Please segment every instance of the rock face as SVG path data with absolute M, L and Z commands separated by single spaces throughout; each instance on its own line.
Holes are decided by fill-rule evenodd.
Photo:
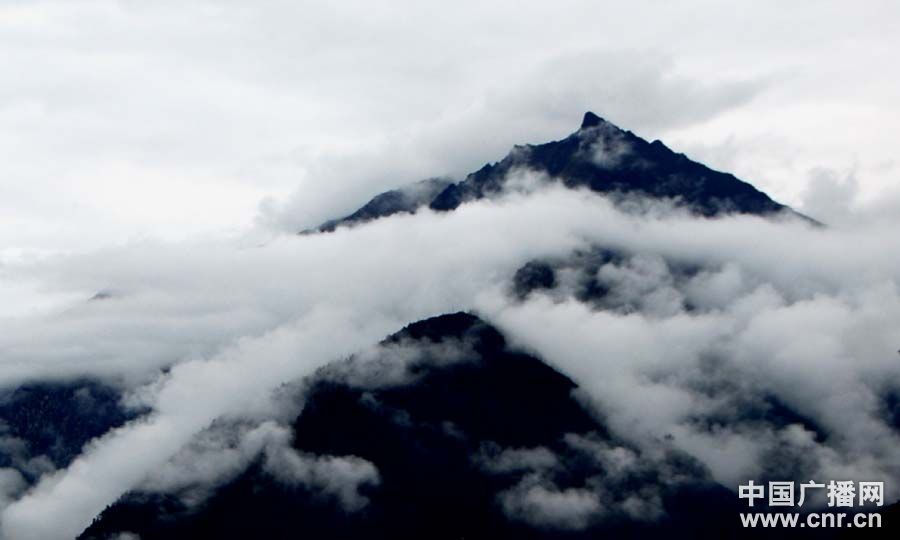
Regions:
M 792 210 L 772 200 L 764 193 L 730 174 L 716 171 L 671 150 L 659 141 L 648 142 L 629 131 L 623 130 L 591 112 L 587 112 L 579 129 L 564 139 L 536 145 L 517 146 L 499 162 L 486 165 L 459 182 L 427 180 L 428 189 L 413 189 L 417 196 L 405 195 L 405 189 L 390 191 L 377 196 L 356 212 L 344 218 L 330 221 L 319 227 L 323 231 L 330 231 L 341 225 L 352 225 L 401 212 L 413 212 L 424 205 L 438 211 L 450 211 L 465 202 L 498 194 L 507 184 L 510 174 L 519 169 L 526 169 L 547 175 L 549 181 L 559 178 L 569 188 L 583 188 L 617 197 L 632 195 L 671 200 L 700 215 L 711 216 L 727 213 L 769 215 Z

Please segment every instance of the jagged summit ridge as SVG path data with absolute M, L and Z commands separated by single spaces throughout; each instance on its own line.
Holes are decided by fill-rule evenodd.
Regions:
M 342 225 L 351 225 L 403 212 L 411 213 L 424 206 L 436 211 L 450 211 L 467 202 L 502 193 L 508 174 L 515 169 L 527 168 L 540 172 L 570 188 L 586 188 L 599 193 L 618 195 L 632 195 L 671 200 L 699 215 L 710 216 L 733 213 L 768 215 L 784 212 L 797 213 L 773 200 L 769 196 L 730 174 L 714 170 L 670 149 L 660 141 L 650 142 L 588 111 L 584 115 L 579 129 L 561 140 L 535 145 L 518 145 L 500 161 L 488 164 L 456 183 L 445 179 L 428 181 L 427 187 L 409 191 L 395 190 L 376 196 L 357 211 L 343 218 L 332 220 L 319 227 L 319 231 L 330 231 Z

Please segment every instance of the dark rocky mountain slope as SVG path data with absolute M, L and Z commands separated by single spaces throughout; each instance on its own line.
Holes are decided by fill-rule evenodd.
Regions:
M 591 112 L 586 112 L 580 129 L 563 139 L 542 144 L 517 146 L 499 162 L 488 164 L 459 182 L 453 183 L 447 180 L 431 180 L 378 195 L 351 215 L 330 221 L 319 227 L 320 231 L 331 231 L 342 225 L 352 225 L 402 212 L 412 212 L 424 206 L 440 211 L 452 210 L 465 202 L 495 195 L 502 191 L 511 173 L 521 168 L 545 174 L 551 179 L 557 179 L 570 188 L 586 188 L 596 192 L 620 197 L 630 195 L 672 200 L 700 215 L 711 216 L 727 213 L 770 215 L 782 212 L 795 213 L 787 207 L 772 200 L 769 196 L 730 174 L 714 170 L 670 149 L 658 140 L 650 142 L 603 119 Z

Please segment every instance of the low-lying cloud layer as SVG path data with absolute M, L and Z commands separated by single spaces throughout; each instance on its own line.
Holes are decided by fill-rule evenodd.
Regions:
M 467 204 L 446 215 L 425 210 L 323 235 L 281 237 L 263 246 L 242 249 L 225 243 L 143 244 L 5 268 L 7 277 L 36 280 L 52 294 L 79 294 L 83 299 L 42 315 L 5 319 L 0 337 L 0 385 L 13 386 L 29 380 L 96 376 L 127 389 L 129 402 L 149 407 L 150 413 L 93 441 L 70 467 L 46 475 L 28 491 L 13 471 L 1 470 L 2 533 L 10 540 L 75 536 L 106 506 L 133 488 L 174 489 L 165 472 L 197 451 L 233 449 L 220 456 L 221 469 L 195 472 L 209 485 L 261 452 L 293 481 L 330 490 L 350 509 L 364 504 L 353 486 L 378 483 L 377 466 L 348 457 L 310 457 L 284 451 L 284 434 L 274 421 L 283 405 L 275 390 L 332 362 L 362 351 L 413 320 L 471 308 L 581 385 L 580 393 L 616 436 L 652 456 L 656 445 L 687 453 L 708 467 L 714 478 L 730 488 L 751 477 L 884 480 L 893 498 L 900 475 L 896 418 L 885 407 L 886 397 L 900 393 L 900 367 L 895 354 L 900 344 L 900 241 L 887 226 L 846 231 L 750 217 L 697 219 L 663 207 L 649 216 L 623 212 L 595 194 L 552 187 Z M 606 306 L 579 302 L 563 274 L 557 288 L 518 299 L 507 293 L 514 271 L 533 259 L 560 260 L 596 245 L 625 255 L 600 267 L 594 277 L 616 293 Z M 558 490 L 536 471 L 498 499 L 511 517 L 529 515 L 547 524 L 591 522 L 609 505 L 601 490 Z M 251 424 L 238 441 L 216 440 L 209 430 L 218 421 Z M 797 414 L 781 422 L 753 414 L 775 402 Z M 599 461 L 629 452 L 572 440 L 574 447 L 595 449 Z M 655 507 L 651 497 L 616 502 L 618 510 Z M 508 468 L 510 462 L 541 455 L 501 455 L 486 466 Z M 344 481 L 334 486 L 320 480 L 337 471 Z M 385 380 L 407 381 L 402 370 Z M 103 289 L 110 297 L 85 300 Z
M 65 471 L 44 479 L 33 491 L 4 511 L 2 524 L 12 538 L 54 538 L 74 535 L 108 504 L 162 464 L 217 417 L 270 414 L 269 392 L 281 384 L 306 375 L 324 364 L 363 349 L 411 321 L 469 307 L 477 293 L 493 287 L 528 257 L 565 254 L 581 241 L 569 228 L 577 214 L 582 225 L 588 224 L 595 204 L 572 193 L 559 192 L 547 197 L 473 205 L 450 215 L 405 216 L 327 235 L 282 238 L 265 247 L 241 250 L 226 246 L 140 246 L 54 262 L 21 270 L 29 276 L 37 275 L 58 287 L 84 291 L 84 298 L 101 289 L 120 291 L 107 299 L 79 304 L 42 318 L 12 321 L 1 346 L 4 352 L 0 378 L 8 386 L 33 378 L 91 375 L 128 381 L 153 381 L 156 369 L 177 364 L 134 398 L 153 408 L 153 413 L 97 441 Z M 43 519 L 48 512 L 58 516 L 50 523 Z
M 724 485 L 732 487 L 751 478 L 897 479 L 900 473 L 896 411 L 889 409 L 900 386 L 900 364 L 896 354 L 900 344 L 897 241 L 889 228 L 849 232 L 743 218 L 704 221 L 678 218 L 641 221 L 627 219 L 611 223 L 594 241 L 627 254 L 622 261 L 603 264 L 595 274 L 597 282 L 610 291 L 600 300 L 602 311 L 576 300 L 564 284 L 546 293 L 532 293 L 524 304 L 493 297 L 478 301 L 484 313 L 514 339 L 575 379 L 615 433 L 644 448 L 668 443 L 700 459 Z M 783 406 L 797 415 L 772 419 Z M 677 271 L 678 266 L 696 268 L 689 275 Z

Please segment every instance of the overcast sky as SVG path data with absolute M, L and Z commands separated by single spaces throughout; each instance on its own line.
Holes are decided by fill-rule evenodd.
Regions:
M 92 249 L 146 238 L 171 239 L 263 229 L 291 231 L 352 208 L 379 190 L 429 176 L 462 174 L 502 157 L 513 144 L 557 139 L 576 129 L 587 108 L 648 139 L 661 138 L 672 148 L 750 181 L 776 198 L 825 219 L 845 217 L 856 207 L 896 196 L 896 143 L 900 138 L 900 77 L 894 67 L 900 44 L 900 4 L 891 1 L 833 2 L 613 2 L 558 0 L 553 2 L 299 1 L 0 1 L 0 262 L 47 251 Z
M 768 446 L 783 444 L 822 461 L 820 478 L 900 478 L 897 437 L 883 414 L 882 400 L 898 387 L 900 194 L 895 143 L 900 139 L 900 77 L 894 67 L 900 39 L 900 3 L 790 2 L 632 1 L 625 5 L 592 1 L 440 2 L 154 1 L 0 1 L 0 383 L 89 375 L 123 380 L 154 411 L 145 419 L 93 441 L 75 465 L 44 476 L 31 492 L 18 475 L 0 476 L 0 519 L 8 538 L 70 538 L 101 510 L 158 468 L 215 419 L 243 413 L 253 420 L 274 412 L 271 390 L 372 344 L 412 320 L 472 307 L 577 381 L 617 431 L 639 444 L 647 434 L 669 433 L 731 488 Z M 558 139 L 577 129 L 585 110 L 753 183 L 774 197 L 835 226 L 822 229 L 743 216 L 707 221 L 661 212 L 659 218 L 624 215 L 602 199 L 554 187 L 466 205 L 453 213 L 418 212 L 327 235 L 292 237 L 288 234 L 349 211 L 384 189 L 438 174 L 459 177 L 503 156 L 514 144 Z M 590 244 L 635 250 L 635 256 L 597 272 L 626 300 L 645 306 L 640 313 L 595 311 L 574 301 L 542 296 L 520 305 L 503 296 L 508 278 L 529 259 L 564 256 Z M 811 433 L 742 430 L 709 436 L 683 428 L 687 419 L 713 417 L 721 411 L 695 389 L 708 387 L 700 361 L 714 357 L 733 363 L 724 374 L 784 401 L 828 430 L 820 442 Z M 666 260 L 705 270 L 686 286 L 677 284 Z M 112 301 L 85 302 L 98 291 L 110 292 Z

